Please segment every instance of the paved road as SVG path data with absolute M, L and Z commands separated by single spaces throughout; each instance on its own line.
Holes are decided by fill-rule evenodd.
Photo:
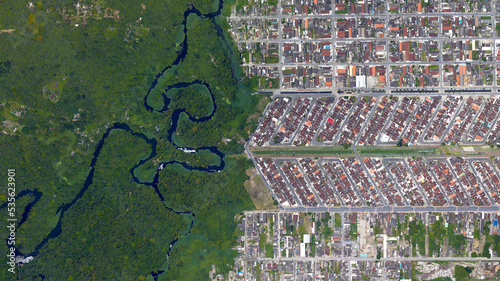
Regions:
M 500 211 L 500 207 L 496 206 L 484 207 L 471 206 L 455 207 L 456 206 L 440 207 L 429 206 L 421 207 L 415 206 L 393 207 L 389 206 L 379 207 L 371 207 L 365 206 L 363 207 L 313 207 L 315 208 L 307 207 L 302 207 L 283 209 L 282 210 L 286 212 L 313 212 L 317 213 L 328 212 L 406 212 L 411 212 L 409 213 L 418 212 L 496 212 Z
M 358 213 L 375 212 L 392 212 L 405 213 L 428 212 L 500 212 L 500 206 L 488 206 L 490 207 L 482 206 L 481 207 L 475 206 L 465 206 L 461 207 L 451 206 L 442 207 L 426 206 L 415 206 L 393 207 L 388 206 L 380 207 L 372 207 L 364 206 L 362 207 L 306 207 L 284 208 L 280 208 L 279 210 L 271 211 L 252 211 L 257 213 L 264 212 L 266 213 L 271 212 L 296 213 L 301 212 L 321 213 L 330 212 L 337 213 L 354 212 Z
M 327 261 L 335 260 L 346 261 L 374 261 L 378 259 L 374 258 L 348 257 L 291 257 L 293 258 L 283 257 L 268 258 L 260 257 L 247 257 L 243 258 L 236 258 L 237 261 L 258 261 L 262 262 L 271 261 L 299 261 L 304 262 Z M 479 257 L 475 258 L 463 257 L 391 257 L 387 258 L 380 258 L 380 261 L 441 261 L 465 261 L 469 262 L 476 261 L 500 261 L 500 257 L 493 257 L 489 258 Z
M 231 16 L 227 19 L 275 19 L 279 17 L 290 19 L 300 19 L 321 18 L 325 19 L 334 18 L 346 18 L 344 19 L 353 18 L 387 18 L 388 15 L 390 18 L 403 17 L 439 17 L 440 15 L 445 16 L 494 16 L 498 14 L 493 12 L 485 13 L 445 13 L 439 12 L 437 13 L 417 13 L 395 14 L 386 13 L 378 14 L 318 14 L 314 15 L 310 14 L 304 15 L 280 15 L 270 15 L 264 16 L 260 15 L 250 16 Z
M 277 89 L 271 90 L 262 90 L 253 94 L 268 94 L 272 95 L 272 98 L 285 97 L 316 97 L 337 96 L 335 97 L 344 96 L 359 95 L 363 96 L 367 95 L 372 96 L 386 96 L 391 94 L 395 94 L 399 97 L 422 95 L 432 95 L 436 96 L 441 95 L 451 95 L 474 96 L 480 96 L 495 95 L 499 94 L 490 89 L 483 90 L 483 87 L 478 87 L 478 89 L 471 92 L 469 88 L 461 88 L 445 89 L 441 92 L 435 88 L 414 88 L 410 89 L 400 88 L 402 89 L 391 89 L 389 93 L 382 89 L 358 89 L 357 91 L 347 88 L 328 88 L 306 89 L 285 89 L 281 90 Z
M 392 89 L 388 94 L 385 90 L 367 89 L 363 89 L 363 91 L 357 91 L 357 92 L 345 89 L 339 89 L 336 91 L 329 88 L 307 89 L 302 90 L 300 89 L 285 89 L 282 91 L 278 90 L 274 90 L 270 92 L 263 91 L 257 93 L 268 94 L 273 94 L 272 98 L 283 97 L 322 97 L 334 95 L 335 96 L 349 96 L 353 95 L 368 96 L 386 96 L 396 92 L 398 97 L 402 97 L 409 96 L 413 97 L 420 94 L 423 95 L 431 95 L 436 96 L 440 95 L 471 96 L 479 96 L 498 95 L 490 89 L 483 91 L 483 87 L 482 87 L 474 91 L 470 92 L 466 89 L 453 89 L 453 92 L 439 92 L 439 90 L 435 88 L 410 90 L 405 91 L 404 89 Z
M 441 39 L 438 37 L 433 38 L 415 37 L 411 38 L 387 37 L 382 37 L 378 38 L 374 37 L 361 37 L 359 38 L 303 38 L 271 39 L 251 39 L 237 40 L 238 42 L 245 43 L 277 43 L 282 42 L 284 43 L 301 42 L 305 43 L 310 42 L 340 42 L 371 41 L 439 41 L 440 43 L 443 41 L 455 42 L 458 40 L 464 41 L 477 40 L 496 40 L 500 39 L 500 37 L 467 37 L 447 38 L 445 37 Z M 460 61 L 446 61 L 446 63 L 457 63 Z M 426 64 L 437 63 L 440 61 L 436 61 L 430 62 L 430 61 Z M 412 61 L 407 61 L 407 63 L 412 63 Z M 463 64 L 467 61 L 462 61 Z M 478 63 L 483 61 L 477 61 Z
M 402 65 L 406 66 L 410 64 L 413 65 L 431 65 L 454 64 L 465 64 L 466 62 L 431 62 L 433 63 L 427 62 L 412 61 L 394 62 L 389 62 L 383 61 L 381 62 L 353 63 L 338 63 L 338 65 L 352 65 L 361 66 L 396 65 Z M 330 63 L 317 63 L 296 62 L 292 63 L 286 63 L 285 66 L 290 67 L 304 66 L 325 67 L 330 67 L 333 65 Z M 274 64 L 269 64 L 261 63 L 257 64 L 251 63 L 246 63 L 241 66 L 252 66 L 263 67 L 274 66 Z M 488 64 L 488 62 L 467 62 L 473 64 Z M 494 86 L 478 86 L 475 88 L 494 88 Z M 452 89 L 455 87 L 445 87 L 448 89 Z M 462 86 L 468 88 L 470 86 Z M 493 65 L 494 63 L 489 62 Z M 404 88 L 403 86 L 399 88 Z

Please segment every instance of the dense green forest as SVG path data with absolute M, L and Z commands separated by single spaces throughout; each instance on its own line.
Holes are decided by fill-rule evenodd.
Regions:
M 27 219 L 17 231 L 17 248 L 23 253 L 31 253 L 58 224 L 61 208 L 76 198 L 88 176 L 96 147 L 108 127 L 117 122 L 126 123 L 131 129 L 157 141 L 157 156 L 134 170 L 134 175 L 142 182 L 151 182 L 159 163 L 175 160 L 197 168 L 218 165 L 222 159 L 206 150 L 188 154 L 176 148 L 168 139 L 173 110 L 182 109 L 196 118 L 208 115 L 214 108 L 208 90 L 200 85 L 182 88 L 167 94 L 169 84 L 199 80 L 208 84 L 217 108 L 213 118 L 205 122 L 195 123 L 181 116 L 174 139 L 177 145 L 190 147 L 215 146 L 225 153 L 241 153 L 248 134 L 255 126 L 259 113 L 255 114 L 260 97 L 249 95 L 248 81 L 237 81 L 231 71 L 231 62 L 238 63 L 240 55 L 232 56 L 210 20 L 189 15 L 186 36 L 182 24 L 184 12 L 193 5 L 203 14 L 215 11 L 219 1 L 149 1 L 142 3 L 131 1 L 38 1 L 31 6 L 19 1 L 3 0 L 0 5 L 0 30 L 9 30 L 0 34 L 0 120 L 3 124 L 0 142 L 0 167 L 16 169 L 16 192 L 38 189 L 43 194 L 32 208 Z M 197 214 L 190 235 L 184 235 L 191 220 L 165 208 L 152 187 L 134 183 L 130 172 L 133 166 L 150 155 L 152 147 L 143 140 L 127 132 L 118 130 L 111 132 L 97 158 L 92 186 L 67 211 L 61 221 L 61 234 L 54 239 L 49 239 L 32 262 L 19 268 L 19 277 L 23 280 L 44 276 L 49 280 L 142 280 L 152 272 L 166 269 L 168 244 L 175 238 L 183 237 L 170 253 L 170 270 L 159 278 L 163 280 L 188 280 L 197 271 L 197 279 L 208 278 L 208 272 L 214 263 L 222 273 L 234 254 L 231 250 L 235 226 L 234 215 L 253 206 L 243 187 L 248 161 L 238 156 L 225 156 L 226 168 L 220 173 L 189 171 L 177 165 L 169 166 L 159 173 L 161 190 L 166 204 L 182 211 L 191 211 Z M 187 36 L 188 50 L 185 59 L 169 70 L 155 90 L 172 98 L 166 112 L 148 111 L 144 105 L 144 99 L 157 74 L 173 63 L 181 47 L 183 37 Z M 17 200 L 16 215 L 20 218 L 32 195 Z M 18 278 L 5 270 L 0 271 L 0 280 L 14 280 Z M 162 101 L 154 94 L 147 100 L 156 110 Z M 5 245 L 0 250 L 5 268 L 8 250 Z M 224 18 L 219 16 L 215 20 L 224 28 L 228 28 Z M 0 204 L 6 202 L 6 193 L 1 193 Z M 5 221 L 7 213 L 2 209 L 0 219 Z M 5 239 L 8 233 L 1 231 L 0 236 Z M 240 76 L 240 70 L 236 68 L 236 77 Z M 234 43 L 228 42 L 235 52 Z
M 224 172 L 218 173 L 191 172 L 187 173 L 177 165 L 171 166 L 161 172 L 161 178 L 160 191 L 164 194 L 167 204 L 178 210 L 190 209 L 195 213 L 197 222 L 192 229 L 192 235 L 180 240 L 180 244 L 173 248 L 170 273 L 167 280 L 197 280 L 211 269 L 213 263 L 221 273 L 227 271 L 227 265 L 232 265 L 236 252 L 231 249 L 236 241 L 236 222 L 234 218 L 235 214 L 253 208 L 253 204 L 241 182 L 247 178 L 244 170 L 251 165 L 251 161 L 240 156 L 235 157 L 227 157 L 227 166 Z M 196 187 L 191 189 L 185 188 L 187 186 Z
M 42 273 L 49 280 L 86 280 L 90 278 L 101 280 L 132 280 L 149 275 L 148 268 L 151 272 L 161 268 L 171 240 L 188 227 L 182 216 L 168 210 L 157 197 L 154 188 L 132 182 L 129 171 L 131 163 L 136 163 L 139 157 L 150 150 L 144 141 L 124 131 L 113 131 L 108 139 L 97 162 L 93 183 L 81 199 L 76 203 L 62 220 L 63 234 L 52 240 L 41 250 L 38 258 L 21 269 L 19 275 L 23 281 Z

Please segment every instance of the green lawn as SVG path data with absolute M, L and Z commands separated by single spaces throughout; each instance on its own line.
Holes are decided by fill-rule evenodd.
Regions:
M 389 149 L 381 148 L 363 148 L 357 149 L 357 152 L 361 155 L 367 155 L 380 154 L 384 155 L 388 154 L 393 155 L 399 155 L 403 154 L 405 155 L 410 154 L 414 154 L 418 155 L 423 154 L 435 154 L 439 153 L 439 149 L 437 148 L 410 148 L 404 147 L 406 148 L 387 148 Z
M 346 149 L 335 147 L 274 147 L 270 148 L 252 148 L 251 151 L 256 156 L 333 156 L 337 155 L 344 156 L 351 156 L 355 153 L 350 149 Z M 427 147 L 414 148 L 408 147 L 395 148 L 358 148 L 357 151 L 360 155 L 404 155 L 413 154 L 417 155 L 436 154 L 440 154 L 439 148 Z
M 284 148 L 262 149 L 253 149 L 252 151 L 254 155 L 258 155 L 260 156 L 264 155 L 269 156 L 296 156 L 317 155 L 321 156 L 336 155 L 354 155 L 353 151 L 349 149 L 337 148 L 328 148 L 306 147 L 300 147 L 302 148 L 293 147 L 293 149 Z

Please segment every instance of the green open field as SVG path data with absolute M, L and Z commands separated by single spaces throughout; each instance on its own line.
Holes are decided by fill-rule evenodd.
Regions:
M 352 149 L 345 149 L 341 147 L 282 147 L 262 148 L 251 148 L 252 153 L 256 156 L 308 156 L 312 157 L 317 156 L 354 156 L 354 153 Z M 394 147 L 388 148 L 372 147 L 368 148 L 359 148 L 355 150 L 361 155 L 376 155 L 374 156 L 383 155 L 423 155 L 442 154 L 438 147 L 421 147 L 417 148 L 403 147 L 398 148 Z
M 315 155 L 320 156 L 341 155 L 346 156 L 351 155 L 355 155 L 351 149 L 344 149 L 341 147 L 287 147 L 282 147 L 278 148 L 274 147 L 272 148 L 255 148 L 251 149 L 252 153 L 257 156 L 308 156 Z
M 415 148 L 403 147 L 398 148 L 360 148 L 356 151 L 361 155 L 379 155 L 377 154 L 384 155 L 422 155 L 437 154 L 441 154 L 441 150 L 436 147 L 423 147 Z

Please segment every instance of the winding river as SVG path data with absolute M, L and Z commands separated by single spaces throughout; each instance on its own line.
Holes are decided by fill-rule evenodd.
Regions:
M 206 172 L 210 173 L 219 172 L 225 168 L 224 154 L 218 148 L 213 146 L 201 147 L 197 149 L 188 147 L 183 147 L 179 146 L 172 140 L 172 136 L 175 132 L 178 126 L 179 117 L 181 113 L 186 113 L 190 121 L 197 123 L 208 121 L 213 117 L 217 109 L 214 96 L 209 85 L 205 82 L 200 80 L 196 80 L 188 83 L 178 83 L 168 86 L 165 92 L 171 89 L 178 88 L 183 88 L 198 84 L 203 85 L 209 90 L 213 105 L 213 111 L 207 116 L 196 118 L 191 115 L 183 109 L 176 109 L 172 114 L 172 123 L 168 133 L 168 141 L 173 144 L 176 148 L 188 152 L 195 152 L 203 150 L 207 150 L 216 155 L 220 158 L 220 164 L 206 167 L 194 167 L 185 162 L 172 161 L 160 163 L 152 182 L 141 182 L 134 174 L 135 169 L 154 158 L 157 154 L 156 149 L 158 141 L 154 138 L 149 138 L 141 133 L 135 132 L 125 123 L 116 123 L 112 126 L 108 128 L 99 141 L 96 146 L 90 166 L 90 171 L 80 191 L 72 201 L 60 207 L 57 211 L 60 215 L 57 225 L 50 232 L 35 248 L 33 252 L 29 253 L 22 253 L 16 249 L 16 255 L 23 257 L 35 257 L 39 254 L 39 250 L 51 239 L 58 237 L 62 232 L 61 223 L 66 211 L 70 209 L 84 194 L 93 182 L 96 162 L 104 145 L 105 140 L 113 130 L 123 130 L 146 141 L 151 146 L 151 153 L 148 158 L 142 160 L 129 170 L 134 182 L 154 188 L 159 198 L 164 204 L 165 208 L 171 211 L 191 218 L 190 224 L 184 234 L 180 233 L 176 236 L 186 235 L 190 234 L 194 223 L 195 214 L 190 211 L 177 211 L 167 206 L 164 201 L 164 197 L 159 190 L 158 186 L 159 178 L 159 171 L 163 169 L 166 165 L 175 164 L 179 164 L 186 169 Z M 155 76 L 156 77 L 144 98 L 144 106 L 149 112 L 155 109 L 148 104 L 147 99 L 151 92 L 157 87 L 159 79 L 164 75 L 167 70 L 179 64 L 184 60 L 188 50 L 187 35 L 187 19 L 190 14 L 195 14 L 203 19 L 209 19 L 215 27 L 218 35 L 223 41 L 230 54 L 233 78 L 237 81 L 236 67 L 233 62 L 233 57 L 234 53 L 226 39 L 222 29 L 214 19 L 221 14 L 221 10 L 223 6 L 223 1 L 219 0 L 219 6 L 217 11 L 203 15 L 199 10 L 194 7 L 188 8 L 184 13 L 183 26 L 184 24 L 184 39 L 181 45 L 182 47 L 172 65 L 168 66 Z M 23 212 L 22 217 L 17 226 L 18 228 L 27 220 L 30 210 L 40 199 L 43 194 L 37 189 L 32 190 L 24 190 L 16 196 L 16 200 L 25 196 L 33 195 L 33 199 L 25 208 Z M 165 93 L 162 93 L 164 103 L 163 108 L 157 112 L 166 112 L 169 108 L 170 100 Z M 151 274 L 155 280 L 165 271 L 151 272 Z M 167 255 L 168 256 L 172 247 L 179 240 L 176 238 L 170 245 Z M 0 206 L 0 210 L 7 206 L 7 202 Z M 43 280 L 44 275 L 39 275 Z

